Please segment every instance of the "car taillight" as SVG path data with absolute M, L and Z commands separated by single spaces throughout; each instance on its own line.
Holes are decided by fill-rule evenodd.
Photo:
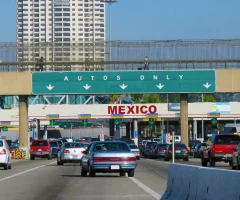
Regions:
M 46 151 L 49 152 L 51 151 L 51 148 L 47 147 Z
M 136 161 L 136 157 L 127 157 L 126 161 Z
M 6 154 L 6 150 L 5 149 L 1 149 L 3 150 L 0 152 L 1 155 Z
M 215 152 L 215 145 L 213 145 L 212 148 L 212 152 Z
M 186 149 L 184 153 L 187 154 L 188 154 L 189 151 Z
M 33 151 L 33 148 L 30 148 L 30 151 Z
M 172 153 L 172 150 L 168 150 L 169 153 Z
M 70 153 L 70 151 L 68 150 L 64 150 L 63 153 Z
M 93 162 L 122 162 L 129 161 L 133 162 L 131 161 L 136 161 L 136 157 L 135 156 L 133 157 L 95 157 L 93 158 Z

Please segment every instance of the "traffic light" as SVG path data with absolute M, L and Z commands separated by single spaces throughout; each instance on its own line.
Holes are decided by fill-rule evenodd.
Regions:
M 32 127 L 33 128 L 31 124 L 29 127 L 29 131 L 32 131 Z

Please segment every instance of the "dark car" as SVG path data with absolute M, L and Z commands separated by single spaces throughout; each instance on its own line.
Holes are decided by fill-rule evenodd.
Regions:
M 177 143 L 174 146 L 174 158 L 179 159 L 183 159 L 184 161 L 188 161 L 189 159 L 189 151 L 185 144 Z M 167 149 L 165 153 L 165 158 L 164 156 L 165 161 L 170 161 L 168 160 L 172 159 L 172 155 L 173 151 L 172 146 L 173 148 L 172 144 L 170 144 Z
M 164 143 L 162 144 L 158 144 L 155 149 L 154 153 L 154 157 L 158 158 L 163 157 L 161 158 L 165 157 L 165 153 L 169 145 L 169 144 Z
M 61 146 L 59 144 L 56 140 L 51 140 L 50 143 L 51 148 L 52 152 L 52 156 L 53 156 L 57 157 L 58 151 L 59 151 Z

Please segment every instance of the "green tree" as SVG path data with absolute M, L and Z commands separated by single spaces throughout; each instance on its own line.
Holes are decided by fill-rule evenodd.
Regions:
M 143 99 L 143 94 L 132 94 L 131 97 L 135 104 L 136 103 L 141 103 L 142 97 Z
M 132 100 L 133 98 L 134 103 L 160 103 L 162 102 L 159 94 L 143 94 L 145 95 L 141 94 L 133 94 L 132 96 L 131 94 Z
M 122 97 L 126 97 L 126 95 L 124 94 L 112 94 L 114 95 L 109 95 L 110 99 L 110 103 L 115 103 L 113 102 L 118 101 L 118 99 Z
M 205 94 L 203 96 L 203 102 L 216 102 L 216 99 L 213 95 Z

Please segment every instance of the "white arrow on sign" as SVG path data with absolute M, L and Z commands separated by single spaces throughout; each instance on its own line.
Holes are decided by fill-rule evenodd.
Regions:
M 128 85 L 122 84 L 123 85 L 119 85 L 123 90 L 128 87 Z
M 91 86 L 87 84 L 84 86 L 83 86 L 87 91 Z
M 202 85 L 204 86 L 204 87 L 208 89 L 208 88 L 212 85 L 207 83 Z
M 45 87 L 50 91 L 55 87 L 50 84 L 47 86 Z
M 163 86 L 160 82 L 159 85 L 155 85 L 160 89 L 161 89 L 165 86 L 164 85 Z

